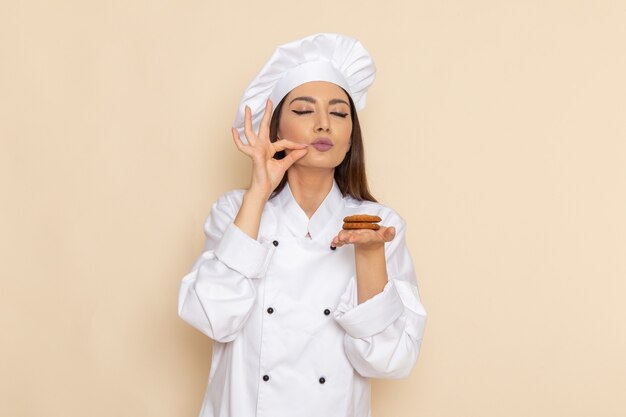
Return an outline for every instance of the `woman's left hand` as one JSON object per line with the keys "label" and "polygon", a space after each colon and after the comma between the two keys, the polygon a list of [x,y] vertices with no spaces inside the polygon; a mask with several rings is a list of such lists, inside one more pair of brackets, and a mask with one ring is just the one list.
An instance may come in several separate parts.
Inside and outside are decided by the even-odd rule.
{"label": "woman's left hand", "polygon": [[377,249],[383,247],[385,243],[392,241],[396,233],[395,227],[388,227],[382,226],[377,230],[366,229],[346,230],[342,229],[333,239],[330,246],[337,247],[341,247],[347,244],[354,244],[356,250],[362,250]]}

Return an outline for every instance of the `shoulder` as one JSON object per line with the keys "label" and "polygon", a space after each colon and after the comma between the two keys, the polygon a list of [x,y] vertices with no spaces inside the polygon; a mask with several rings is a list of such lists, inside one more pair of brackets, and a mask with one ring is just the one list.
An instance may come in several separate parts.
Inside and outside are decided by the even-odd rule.
{"label": "shoulder", "polygon": [[218,210],[230,212],[237,212],[240,207],[242,203],[245,190],[243,189],[234,189],[223,194],[219,196],[213,205],[213,211]]}
{"label": "shoulder", "polygon": [[213,204],[210,212],[204,223],[204,230],[206,235],[221,234],[234,219],[242,203],[243,197],[245,190],[241,189],[236,189],[220,195]]}
{"label": "shoulder", "polygon": [[393,226],[399,229],[405,227],[406,223],[402,216],[392,208],[383,204],[375,202],[358,200],[348,196],[345,199],[345,207],[348,215],[355,214],[367,214],[381,216],[381,224],[385,226]]}

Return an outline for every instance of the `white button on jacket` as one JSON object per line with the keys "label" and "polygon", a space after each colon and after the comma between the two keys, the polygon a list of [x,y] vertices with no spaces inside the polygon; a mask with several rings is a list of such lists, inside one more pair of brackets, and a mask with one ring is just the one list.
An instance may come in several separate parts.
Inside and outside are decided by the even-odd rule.
{"label": "white button on jacket", "polygon": [[[252,239],[232,223],[242,202],[243,189],[230,192],[217,199],[205,224],[206,243],[204,250],[182,282],[179,293],[178,312],[184,320],[214,340],[212,361],[206,393],[200,413],[201,417],[370,417],[370,378],[400,378],[408,376],[417,359],[424,330],[426,313],[419,297],[413,264],[405,243],[405,222],[391,209],[380,204],[343,197],[336,183],[310,220],[298,205],[287,184],[281,193],[267,202],[262,216],[258,240]],[[383,226],[396,226],[396,236],[385,248],[389,281],[382,292],[357,305],[354,251],[352,244],[331,250],[330,241],[341,229],[344,216],[363,213],[381,216]]]}

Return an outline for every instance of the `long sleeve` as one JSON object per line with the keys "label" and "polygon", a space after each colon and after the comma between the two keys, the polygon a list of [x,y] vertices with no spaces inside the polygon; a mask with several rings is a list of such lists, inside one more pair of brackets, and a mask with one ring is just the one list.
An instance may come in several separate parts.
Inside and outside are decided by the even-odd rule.
{"label": "long sleeve", "polygon": [[357,304],[356,277],[352,278],[340,300],[334,315],[336,321],[346,332],[344,339],[344,349],[349,360],[357,372],[364,377],[377,378],[403,378],[409,375],[415,364],[419,353],[427,315],[419,296],[413,264],[405,242],[405,221],[395,214],[389,224],[396,224],[397,233],[395,239],[387,245],[385,252],[388,276],[388,281],[382,292],[361,304]]}
{"label": "long sleeve", "polygon": [[256,299],[255,280],[263,277],[275,248],[270,244],[263,244],[251,238],[234,225],[233,220],[237,211],[236,203],[226,193],[214,204],[204,226],[206,240],[203,253],[194,263],[191,270],[182,280],[179,292],[178,305],[178,313],[181,318],[206,335],[219,342],[229,342],[235,338],[246,322]]}

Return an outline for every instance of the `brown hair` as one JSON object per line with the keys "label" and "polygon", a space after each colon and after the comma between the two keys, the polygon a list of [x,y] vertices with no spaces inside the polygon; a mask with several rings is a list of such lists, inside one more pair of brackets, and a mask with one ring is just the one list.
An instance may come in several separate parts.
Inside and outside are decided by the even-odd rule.
{"label": "brown hair", "polygon": [[[352,122],[351,142],[351,146],[344,159],[334,170],[334,177],[343,196],[349,195],[355,199],[377,202],[370,192],[367,181],[366,175],[363,144],[360,126],[356,110],[352,98],[346,93],[349,99],[350,107],[350,114]],[[275,142],[278,138],[278,126],[282,109],[285,99],[284,97],[276,107],[270,122],[270,141]],[[287,181],[287,174],[286,172],[281,181],[272,193],[271,198],[272,198],[281,192]],[[281,159],[285,157],[285,152],[281,151],[274,155],[274,159]]]}

